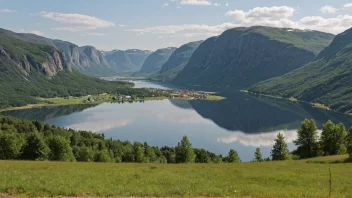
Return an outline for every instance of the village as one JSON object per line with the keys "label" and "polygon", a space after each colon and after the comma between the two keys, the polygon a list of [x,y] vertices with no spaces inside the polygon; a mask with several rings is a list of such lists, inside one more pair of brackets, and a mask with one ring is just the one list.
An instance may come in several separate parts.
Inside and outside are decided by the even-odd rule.
{"label": "village", "polygon": [[[157,98],[162,99],[170,98],[171,99],[180,99],[197,100],[201,99],[206,100],[209,95],[210,94],[202,91],[177,90],[168,90],[152,88],[146,88],[147,94],[139,95],[125,95],[117,93],[115,94],[117,95],[112,95],[105,93],[95,96],[88,95],[86,100],[83,101],[86,103],[97,102],[102,101],[109,100],[121,102],[136,101],[136,100],[140,101],[141,100]],[[64,99],[72,99],[72,98],[76,99],[78,97],[67,97]],[[106,97],[109,96],[108,98]]]}

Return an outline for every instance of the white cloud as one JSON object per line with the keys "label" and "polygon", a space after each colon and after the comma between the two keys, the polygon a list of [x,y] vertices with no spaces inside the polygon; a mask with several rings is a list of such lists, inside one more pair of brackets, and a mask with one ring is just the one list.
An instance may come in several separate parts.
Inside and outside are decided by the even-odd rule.
{"label": "white cloud", "polygon": [[284,6],[275,6],[273,7],[257,7],[253,9],[246,12],[242,10],[235,10],[229,11],[225,14],[234,18],[234,22],[238,23],[242,26],[252,26],[256,25],[265,26],[269,26],[283,28],[309,29],[327,32],[333,33],[335,34],[340,33],[352,26],[352,15],[340,15],[335,17],[329,18],[324,18],[320,16],[307,16],[297,21],[290,20],[295,13],[295,9],[290,7]]}
{"label": "white cloud", "polygon": [[51,28],[52,30],[71,31],[78,31],[91,30],[101,28],[113,27],[116,25],[112,22],[103,20],[93,16],[84,15],[80,14],[54,13],[56,12],[43,12],[39,13],[39,15],[45,18],[47,18],[58,22],[62,24],[68,24],[73,26],[68,26],[56,28]]}
{"label": "white cloud", "polygon": [[218,3],[214,3],[213,5],[217,7],[222,5]]}
{"label": "white cloud", "polygon": [[352,3],[348,3],[343,6],[345,8],[352,8]]}
{"label": "white cloud", "polygon": [[4,12],[8,13],[13,12],[17,12],[14,10],[4,9],[0,9],[0,12]]}
{"label": "white cloud", "polygon": [[332,14],[337,13],[335,12],[339,10],[338,9],[331,6],[324,6],[320,8],[320,11],[325,14]]}
{"label": "white cloud", "polygon": [[119,27],[126,27],[126,25],[122,24],[118,24]]}
{"label": "white cloud", "polygon": [[266,146],[272,146],[274,143],[275,138],[276,138],[278,133],[280,133],[284,135],[286,143],[291,143],[294,141],[293,140],[297,139],[297,131],[295,130],[288,130],[290,131],[284,130],[281,130],[277,131],[266,133],[250,134],[239,131],[232,132],[229,135],[218,138],[217,141],[223,143],[228,144],[232,143],[237,142],[241,143],[242,145],[255,147]]}
{"label": "white cloud", "polygon": [[185,5],[204,5],[209,6],[207,5],[212,5],[212,3],[210,1],[206,0],[180,0],[180,4]]}
{"label": "white cloud", "polygon": [[229,23],[223,23],[223,24],[211,26],[207,25],[189,24],[179,25],[159,26],[150,27],[146,28],[136,29],[125,30],[128,31],[144,33],[163,34],[172,34],[181,33],[184,35],[190,36],[190,34],[195,34],[202,35],[200,34],[207,35],[211,34],[213,35],[217,35],[228,29],[235,27],[239,27],[238,26],[237,24]]}
{"label": "white cloud", "polygon": [[77,130],[83,130],[87,131],[100,132],[115,128],[122,127],[132,124],[132,120],[128,119],[122,119],[118,120],[104,120],[88,121],[71,125],[70,125],[65,128],[71,128]]}
{"label": "white cloud", "polygon": [[277,20],[286,19],[294,15],[295,9],[290,7],[284,6],[275,6],[271,7],[257,7],[247,12],[245,12],[242,10],[238,10],[228,11],[225,15],[234,17],[234,20],[246,23],[252,23],[258,20],[262,21],[269,20]]}
{"label": "white cloud", "polygon": [[165,3],[161,6],[164,7],[168,7],[169,5],[169,3]]}
{"label": "white cloud", "polygon": [[339,15],[339,16],[331,18],[324,18],[320,16],[310,16],[302,18],[299,22],[300,26],[302,26],[306,28],[318,30],[328,32],[335,33],[339,33],[344,31],[352,26],[352,16],[348,15]]}
{"label": "white cloud", "polygon": [[30,31],[30,33],[40,36],[44,36],[44,33],[40,31],[36,30],[32,30],[34,31]]}

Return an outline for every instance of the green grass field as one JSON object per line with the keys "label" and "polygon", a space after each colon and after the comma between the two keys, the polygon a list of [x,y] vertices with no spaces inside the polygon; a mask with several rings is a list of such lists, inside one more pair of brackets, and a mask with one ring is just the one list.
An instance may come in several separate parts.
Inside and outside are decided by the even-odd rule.
{"label": "green grass field", "polygon": [[[329,168],[331,168],[332,176],[332,197],[347,197],[352,195],[352,163],[307,163],[307,160],[296,161],[251,163],[219,164],[128,164],[100,163],[42,162],[28,161],[0,161],[0,194],[24,196],[116,196],[157,197],[167,196],[172,197],[183,196],[187,197],[202,196],[208,197],[212,196],[223,197],[227,196],[246,197],[329,197]],[[317,158],[316,162],[341,160],[347,156],[334,156],[326,158]]]}

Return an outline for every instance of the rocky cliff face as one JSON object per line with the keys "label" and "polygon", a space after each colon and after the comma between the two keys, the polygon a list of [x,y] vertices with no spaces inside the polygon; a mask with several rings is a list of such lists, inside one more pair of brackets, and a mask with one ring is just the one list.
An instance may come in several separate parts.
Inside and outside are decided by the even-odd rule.
{"label": "rocky cliff face", "polygon": [[158,72],[166,61],[167,61],[172,54],[176,49],[177,48],[172,47],[168,47],[170,48],[159,49],[150,55],[145,61],[140,71],[140,73],[150,74],[151,73]]}
{"label": "rocky cliff face", "polygon": [[[228,30],[218,37],[210,38],[201,44],[195,52],[190,60],[181,73],[176,78],[174,82],[191,85],[197,85],[213,87],[228,87],[236,89],[244,88],[254,84],[257,82],[281,75],[303,66],[315,57],[315,51],[309,49],[309,42],[314,36],[314,32],[308,36],[302,36],[301,33],[285,29],[262,27],[254,27],[250,28],[236,28]],[[328,35],[324,42],[330,38]],[[314,40],[314,42],[320,38]]]}
{"label": "rocky cliff face", "polygon": [[13,56],[8,54],[4,48],[0,48],[0,56],[2,57],[2,61],[6,60],[7,64],[11,64],[11,63],[17,66],[17,67],[21,72],[23,76],[29,76],[33,70],[38,71],[46,76],[50,78],[55,76],[58,72],[66,70],[67,71],[72,72],[72,69],[70,65],[65,62],[64,58],[58,51],[53,49],[49,51],[44,52],[44,56],[40,59],[39,60],[34,56],[30,54],[26,54],[17,58]]}

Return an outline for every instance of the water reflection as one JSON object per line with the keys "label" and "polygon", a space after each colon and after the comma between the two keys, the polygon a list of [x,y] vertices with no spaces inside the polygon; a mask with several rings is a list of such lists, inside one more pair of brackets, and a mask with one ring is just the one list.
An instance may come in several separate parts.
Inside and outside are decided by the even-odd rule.
{"label": "water reflection", "polygon": [[251,161],[255,147],[260,147],[265,157],[269,156],[271,147],[278,131],[284,134],[290,150],[294,149],[293,141],[296,137],[296,130],[304,118],[314,118],[319,127],[329,119],[335,122],[343,122],[347,127],[352,126],[352,121],[351,117],[336,113],[314,108],[307,104],[295,103],[285,100],[279,100],[263,97],[258,97],[238,92],[226,95],[227,99],[220,101],[197,101],[175,100],[151,101],[133,103],[115,104],[107,103],[96,106],[88,105],[80,105],[56,107],[46,107],[25,110],[4,112],[2,114],[34,120],[41,120],[49,124],[81,130],[89,130],[104,133],[106,137],[115,139],[144,142],[157,146],[175,146],[183,135],[187,135],[195,147],[204,148],[216,153],[226,155],[231,148],[238,151],[243,161]]}

